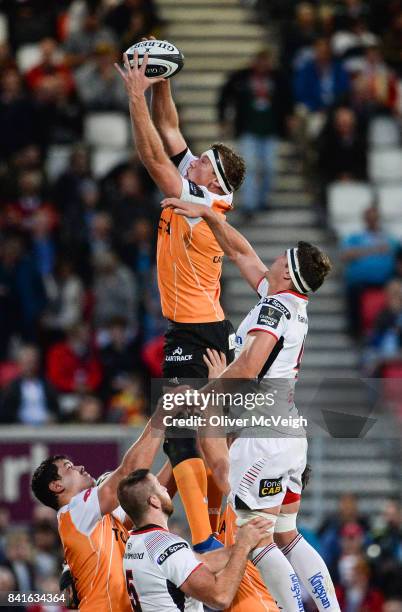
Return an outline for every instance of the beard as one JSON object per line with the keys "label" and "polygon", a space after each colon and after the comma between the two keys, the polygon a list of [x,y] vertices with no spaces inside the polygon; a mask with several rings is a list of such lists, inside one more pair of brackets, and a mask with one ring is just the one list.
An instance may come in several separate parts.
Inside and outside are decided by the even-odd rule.
{"label": "beard", "polygon": [[160,497],[161,505],[161,511],[168,517],[172,516],[173,512],[174,512],[174,508],[172,500],[170,498]]}

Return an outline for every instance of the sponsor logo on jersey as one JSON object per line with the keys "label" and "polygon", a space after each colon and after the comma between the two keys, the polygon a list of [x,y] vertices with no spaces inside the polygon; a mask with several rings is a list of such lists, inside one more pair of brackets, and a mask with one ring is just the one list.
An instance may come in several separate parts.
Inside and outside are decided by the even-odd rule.
{"label": "sponsor logo on jersey", "polygon": [[124,558],[126,559],[133,560],[142,560],[144,557],[144,552],[138,553],[131,553],[127,552],[124,554]]}
{"label": "sponsor logo on jersey", "polygon": [[243,340],[241,336],[240,335],[236,335],[236,344],[240,346],[243,344]]}
{"label": "sponsor logo on jersey", "polygon": [[180,542],[175,544],[174,544],[165,549],[163,553],[158,557],[157,562],[158,565],[162,565],[170,556],[179,550],[183,549],[184,548],[189,548],[188,544],[184,542]]}
{"label": "sponsor logo on jersey", "polygon": [[264,304],[261,308],[259,314],[257,322],[258,325],[264,325],[276,329],[278,326],[283,314],[281,311],[273,307]]}
{"label": "sponsor logo on jersey", "polygon": [[188,180],[190,194],[197,197],[205,199],[205,196],[203,191],[202,190],[197,184],[190,180]]}
{"label": "sponsor logo on jersey", "polygon": [[291,318],[291,314],[289,310],[280,302],[274,298],[270,297],[269,298],[265,298],[264,297],[263,304],[268,305],[280,311],[288,320]]}
{"label": "sponsor logo on jersey", "polygon": [[305,324],[309,323],[308,322],[308,321],[307,317],[303,316],[299,314],[298,315],[298,322]]}
{"label": "sponsor logo on jersey", "polygon": [[259,486],[259,497],[268,497],[273,496],[282,492],[282,477],[274,479],[261,479]]}
{"label": "sponsor logo on jersey", "polygon": [[166,355],[165,357],[165,361],[168,362],[175,362],[188,361],[192,360],[193,355],[191,354],[184,354],[183,356],[183,349],[180,347],[176,347],[178,348],[174,349],[171,355]]}
{"label": "sponsor logo on jersey", "polygon": [[237,334],[234,333],[230,334],[228,340],[228,344],[229,350],[231,350],[235,348],[237,340],[236,335]]}
{"label": "sponsor logo on jersey", "polygon": [[223,260],[223,256],[214,256],[213,259],[213,263],[222,263]]}

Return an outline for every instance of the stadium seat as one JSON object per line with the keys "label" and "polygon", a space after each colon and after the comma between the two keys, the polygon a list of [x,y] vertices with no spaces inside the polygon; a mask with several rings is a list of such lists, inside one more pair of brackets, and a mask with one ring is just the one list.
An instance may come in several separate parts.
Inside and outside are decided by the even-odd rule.
{"label": "stadium seat", "polygon": [[372,150],[369,155],[369,175],[371,180],[376,183],[383,183],[395,181],[402,181],[402,148],[392,148],[388,149]]}
{"label": "stadium seat", "polygon": [[371,186],[365,183],[353,182],[348,183],[342,182],[337,182],[332,184],[328,188],[328,205],[329,223],[339,237],[343,237],[355,231],[361,230],[362,224],[361,216],[364,210],[372,203],[373,197],[373,192]]}
{"label": "stadium seat", "polygon": [[369,127],[369,138],[368,136],[369,143],[373,148],[380,147],[397,147],[400,142],[400,132],[398,124],[392,117],[378,117],[371,120]]}
{"label": "stadium seat", "polygon": [[92,151],[92,169],[96,178],[102,178],[114,167],[129,157],[129,153],[127,149],[114,149],[98,147]]}
{"label": "stadium seat", "polygon": [[396,237],[402,237],[402,183],[400,184],[383,186],[378,189],[378,199],[379,207],[384,228]]}
{"label": "stadium seat", "polygon": [[67,167],[69,163],[72,147],[69,145],[52,145],[49,149],[47,155],[46,162],[45,162],[47,178],[51,181],[53,181],[57,179]]}
{"label": "stadium seat", "polygon": [[128,118],[124,113],[114,112],[103,112],[101,113],[91,113],[87,115],[84,125],[85,140],[90,146],[122,149],[127,146],[129,137],[129,123]]}
{"label": "stadium seat", "polygon": [[2,13],[0,13],[0,44],[4,43],[7,41],[8,37],[8,24],[6,16]]}
{"label": "stadium seat", "polygon": [[28,44],[20,46],[16,53],[16,59],[17,65],[20,71],[24,73],[39,63],[41,58],[41,52],[39,44]]}
{"label": "stadium seat", "polygon": [[385,306],[386,298],[385,290],[381,288],[370,288],[363,292],[360,299],[360,315],[362,331],[367,334],[372,329],[376,319]]}

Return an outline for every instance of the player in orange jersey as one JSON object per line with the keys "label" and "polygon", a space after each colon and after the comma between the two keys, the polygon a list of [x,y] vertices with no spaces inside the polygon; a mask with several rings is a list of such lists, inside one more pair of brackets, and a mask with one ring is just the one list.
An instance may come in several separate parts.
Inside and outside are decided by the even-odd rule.
{"label": "player in orange jersey", "polygon": [[[88,612],[133,612],[130,603],[122,570],[122,562],[127,536],[127,527],[131,527],[131,522],[128,523],[124,512],[119,505],[117,497],[117,487],[121,479],[137,468],[150,468],[160,445],[160,438],[151,433],[151,426],[149,422],[141,436],[127,451],[120,465],[97,487],[93,476],[86,472],[84,466],[76,466],[68,457],[58,455],[47,458],[36,470],[32,479],[32,490],[39,501],[58,511],[58,527],[64,550],[65,559],[74,577],[77,594],[80,604],[78,609]],[[169,477],[170,468],[158,476],[166,483]]]}
{"label": "player in orange jersey", "polygon": [[[225,316],[220,303],[220,282],[223,252],[206,223],[201,218],[188,220],[167,209],[162,211],[159,224],[157,252],[158,280],[163,314],[170,321],[165,339],[163,377],[170,380],[207,378],[207,368],[203,358],[208,347],[225,353],[228,363],[234,358],[234,328]],[[171,95],[169,82],[158,79],[150,79],[145,76],[147,55],[139,68],[137,53],[131,68],[127,56],[124,57],[125,71],[116,65],[126,87],[136,148],[141,160],[163,195],[179,197],[187,201],[204,205],[223,215],[231,209],[234,191],[240,187],[245,174],[244,160],[230,148],[220,143],[213,145],[198,158],[191,153],[180,130],[177,111]],[[205,467],[192,433],[186,438],[176,438],[171,427],[165,446],[186,512],[191,531],[194,548],[198,553],[215,549],[219,544],[212,536],[207,504],[208,484]],[[152,85],[152,120],[144,93]],[[214,507],[218,505],[215,486]]]}

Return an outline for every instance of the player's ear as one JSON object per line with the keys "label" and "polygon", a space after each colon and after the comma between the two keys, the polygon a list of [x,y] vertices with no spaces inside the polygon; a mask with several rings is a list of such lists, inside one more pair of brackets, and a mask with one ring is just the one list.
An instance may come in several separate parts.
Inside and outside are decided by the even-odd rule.
{"label": "player's ear", "polygon": [[150,495],[148,499],[148,504],[152,507],[156,509],[160,509],[161,505],[161,503],[157,495]]}
{"label": "player's ear", "polygon": [[216,177],[214,177],[211,183],[211,187],[215,188],[216,189],[221,189],[219,182]]}
{"label": "player's ear", "polygon": [[49,483],[49,488],[52,492],[57,494],[61,493],[64,489],[64,487],[61,482],[62,481],[57,480]]}

